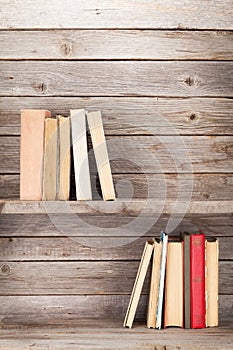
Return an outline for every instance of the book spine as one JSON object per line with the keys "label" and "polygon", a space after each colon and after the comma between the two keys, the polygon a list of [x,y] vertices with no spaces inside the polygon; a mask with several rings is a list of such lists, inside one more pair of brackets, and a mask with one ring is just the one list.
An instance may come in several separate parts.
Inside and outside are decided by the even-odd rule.
{"label": "book spine", "polygon": [[58,200],[69,200],[70,184],[70,169],[71,165],[70,152],[70,117],[57,116],[58,124],[58,152],[59,150],[58,165],[59,172],[58,181]]}
{"label": "book spine", "polygon": [[151,281],[149,297],[148,305],[147,318],[147,327],[150,328],[155,328],[156,326],[156,314],[158,302],[158,293],[160,274],[161,254],[162,250],[162,246],[161,241],[159,242],[154,242],[153,260],[151,277]]}
{"label": "book spine", "polygon": [[191,323],[191,328],[205,328],[205,238],[204,234],[194,234],[190,236],[190,288],[191,292],[190,299]]}
{"label": "book spine", "polygon": [[115,193],[109,160],[106,142],[104,132],[102,120],[101,113],[100,111],[93,112],[87,113],[87,118],[91,136],[93,147],[99,177],[103,198],[105,200],[115,200]]}
{"label": "book spine", "polygon": [[75,173],[76,195],[76,200],[92,200],[92,195],[90,175],[89,164],[88,156],[87,143],[86,117],[84,108],[79,110],[70,110],[71,118],[72,142],[73,149],[74,167]]}
{"label": "book spine", "polygon": [[46,118],[45,121],[44,144],[44,155],[43,178],[43,190],[42,199],[52,201],[56,200],[57,188],[57,119],[50,118]]}
{"label": "book spine", "polygon": [[159,286],[158,299],[158,303],[156,317],[156,328],[161,329],[162,323],[162,317],[163,301],[164,289],[165,277],[166,261],[167,251],[168,237],[166,233],[164,232],[161,233],[162,247],[162,255],[161,259],[160,276]]}
{"label": "book spine", "polygon": [[190,235],[188,234],[184,234],[183,248],[184,248],[184,297],[184,327],[188,329],[190,328]]}
{"label": "book spine", "polygon": [[206,282],[205,286],[206,290],[206,327],[212,327],[218,325],[218,265],[219,247],[219,243],[217,239],[213,239],[212,241],[206,241]]}
{"label": "book spine", "polygon": [[44,110],[21,110],[21,134],[20,157],[20,200],[42,200],[42,181],[43,163],[44,141],[44,124],[45,118],[50,117],[51,115],[50,111]]}

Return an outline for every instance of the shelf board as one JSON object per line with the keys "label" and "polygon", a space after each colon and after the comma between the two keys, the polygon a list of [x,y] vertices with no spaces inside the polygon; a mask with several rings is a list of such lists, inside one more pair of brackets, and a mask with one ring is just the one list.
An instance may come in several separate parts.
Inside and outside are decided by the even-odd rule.
{"label": "shelf board", "polygon": [[144,216],[150,216],[157,213],[166,214],[174,213],[178,215],[183,213],[190,214],[231,214],[233,211],[233,201],[200,201],[182,202],[168,201],[164,202],[150,199],[146,200],[136,199],[122,200],[118,199],[115,201],[36,201],[0,201],[0,209],[2,214],[68,214],[73,213],[94,215],[111,214],[135,216],[141,214]]}

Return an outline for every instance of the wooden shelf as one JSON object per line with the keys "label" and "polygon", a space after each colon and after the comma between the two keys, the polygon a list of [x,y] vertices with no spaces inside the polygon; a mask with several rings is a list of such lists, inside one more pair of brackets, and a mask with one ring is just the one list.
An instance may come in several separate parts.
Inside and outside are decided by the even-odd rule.
{"label": "wooden shelf", "polygon": [[61,349],[85,349],[92,350],[96,349],[121,350],[150,350],[154,349],[159,350],[198,349],[202,350],[207,349],[232,349],[233,337],[232,328],[228,327],[219,327],[196,330],[189,330],[174,328],[163,330],[146,329],[145,323],[136,322],[133,329],[122,328],[122,320],[97,320],[79,319],[56,327],[56,322],[47,326],[43,325],[36,327],[29,327],[21,324],[19,328],[6,328],[0,330],[0,349],[9,350],[13,349],[22,350],[27,348],[44,349],[44,348],[60,350]]}
{"label": "wooden shelf", "polygon": [[155,213],[171,214],[169,213],[181,214],[185,213],[190,214],[231,214],[233,211],[233,201],[193,201],[189,203],[183,202],[166,201],[165,203],[160,201],[149,199],[151,200],[131,200],[123,199],[125,200],[107,201],[68,201],[70,202],[61,201],[0,201],[1,214],[40,214],[53,213],[60,214],[72,213],[89,214],[101,214],[99,213],[110,214],[119,213],[132,216],[137,215],[143,211],[143,215],[152,215]]}

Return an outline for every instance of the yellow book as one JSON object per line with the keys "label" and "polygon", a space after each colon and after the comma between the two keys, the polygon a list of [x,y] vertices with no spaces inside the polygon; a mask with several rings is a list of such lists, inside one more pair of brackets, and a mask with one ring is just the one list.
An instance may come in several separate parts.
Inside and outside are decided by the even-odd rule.
{"label": "yellow book", "polygon": [[154,244],[153,257],[152,269],[151,278],[151,282],[150,289],[148,306],[147,319],[147,327],[150,328],[156,328],[156,316],[157,312],[158,296],[160,277],[161,260],[162,250],[162,242],[159,240],[155,240]]}
{"label": "yellow book", "polygon": [[45,200],[52,201],[56,200],[57,184],[57,120],[52,118],[46,118],[45,121],[44,144],[44,163],[43,170],[43,190],[42,199]]}
{"label": "yellow book", "polygon": [[70,117],[57,116],[58,123],[59,147],[59,157],[58,164],[59,168],[58,185],[58,189],[57,200],[69,200],[70,186],[70,171],[71,163],[70,150],[71,146],[70,137]]}
{"label": "yellow book", "polygon": [[218,268],[219,246],[218,240],[214,238],[206,239],[206,276],[205,280],[206,300],[206,327],[210,327],[219,325],[218,324]]}

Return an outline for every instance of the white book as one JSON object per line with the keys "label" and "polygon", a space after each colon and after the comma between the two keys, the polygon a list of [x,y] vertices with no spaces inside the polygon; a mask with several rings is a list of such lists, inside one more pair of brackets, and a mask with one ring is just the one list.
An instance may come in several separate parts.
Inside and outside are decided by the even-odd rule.
{"label": "white book", "polygon": [[91,112],[87,113],[87,118],[91,136],[94,153],[101,187],[103,198],[105,200],[115,200],[115,194],[112,176],[111,171],[108,154],[106,142],[104,132],[102,120],[100,110],[95,112]]}
{"label": "white book", "polygon": [[167,252],[168,236],[165,232],[161,232],[162,248],[161,266],[160,273],[159,289],[158,296],[158,301],[156,319],[156,328],[161,329],[162,321],[162,314],[163,300],[164,288],[165,278],[166,260]]}
{"label": "white book", "polygon": [[145,245],[140,264],[138,270],[131,296],[126,314],[123,326],[131,328],[135,317],[136,311],[142,290],[142,289],[146,275],[152,255],[154,246],[154,242],[152,241],[147,241]]}
{"label": "white book", "polygon": [[87,138],[86,122],[85,109],[77,109],[75,110],[70,110],[71,124],[72,143],[73,149],[74,169],[75,173],[76,195],[76,200],[92,200],[92,196],[90,176],[89,163],[88,159]]}

